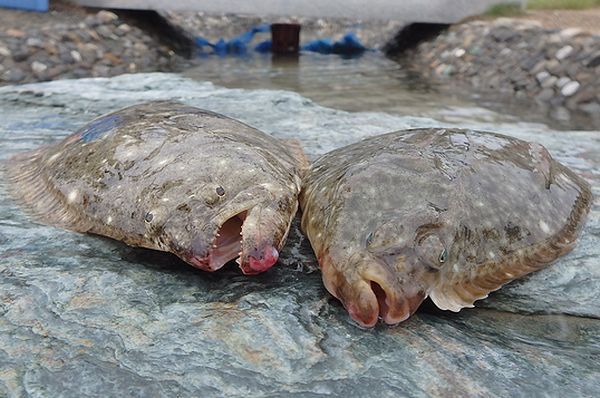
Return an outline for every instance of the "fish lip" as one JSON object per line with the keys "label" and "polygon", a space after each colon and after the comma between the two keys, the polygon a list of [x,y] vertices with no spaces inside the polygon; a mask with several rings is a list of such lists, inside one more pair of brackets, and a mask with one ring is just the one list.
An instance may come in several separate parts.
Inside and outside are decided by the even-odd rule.
{"label": "fish lip", "polygon": [[[274,244],[269,243],[262,245],[257,253],[247,254],[244,244],[244,226],[246,219],[250,216],[254,209],[258,209],[261,205],[260,203],[250,203],[225,212],[219,215],[214,222],[215,227],[212,234],[213,237],[208,248],[206,256],[202,257],[192,256],[191,261],[192,265],[208,271],[213,272],[221,268],[227,263],[235,259],[244,275],[255,275],[267,271],[278,261],[279,253]],[[235,234],[239,233],[239,240],[234,243]],[[225,253],[217,253],[220,248],[224,249]],[[235,249],[239,250],[236,255],[231,251]],[[223,243],[218,241],[222,238],[226,239]],[[226,225],[230,220],[233,224]],[[220,234],[228,234],[223,236]],[[233,246],[237,243],[237,247]]]}
{"label": "fish lip", "polygon": [[332,295],[340,300],[352,319],[361,328],[374,328],[380,321],[390,326],[394,326],[408,319],[416,310],[427,296],[421,286],[414,284],[414,290],[394,282],[394,275],[384,262],[371,258],[367,260],[359,260],[368,267],[356,273],[353,277],[349,277],[340,270],[330,256],[324,255],[319,257],[319,262],[324,278],[324,283],[327,289]]}
{"label": "fish lip", "polygon": [[242,271],[244,275],[256,275],[266,271],[272,267],[279,259],[279,252],[275,247],[271,245],[267,245],[263,250],[263,255],[259,258],[252,255],[248,255],[248,262],[243,262],[239,260],[242,258],[242,252],[236,261]]}

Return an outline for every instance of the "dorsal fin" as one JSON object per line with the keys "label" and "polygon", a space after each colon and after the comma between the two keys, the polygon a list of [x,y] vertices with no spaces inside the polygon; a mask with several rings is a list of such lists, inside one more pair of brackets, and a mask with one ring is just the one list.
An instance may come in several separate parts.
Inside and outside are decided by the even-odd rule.
{"label": "dorsal fin", "polygon": [[61,191],[54,187],[44,170],[44,164],[42,160],[43,148],[34,151],[20,154],[4,162],[4,168],[10,181],[9,192],[29,213],[42,222],[80,232],[89,232],[92,228],[93,224],[89,218],[69,205],[68,200]]}

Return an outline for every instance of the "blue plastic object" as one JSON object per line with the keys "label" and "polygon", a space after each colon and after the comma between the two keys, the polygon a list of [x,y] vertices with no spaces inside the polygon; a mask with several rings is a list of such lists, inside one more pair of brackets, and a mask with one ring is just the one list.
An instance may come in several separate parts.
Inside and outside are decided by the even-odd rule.
{"label": "blue plastic object", "polygon": [[48,0],[0,0],[0,7],[13,8],[29,10],[34,11],[38,11],[43,12],[48,11],[48,4],[49,4]]}
{"label": "blue plastic object", "polygon": [[241,55],[246,53],[249,44],[257,33],[266,32],[270,30],[270,24],[262,24],[228,41],[226,41],[222,38],[213,44],[206,39],[198,36],[195,41],[200,48],[205,47],[211,47],[216,54],[221,55],[232,54]]}
{"label": "blue plastic object", "polygon": [[262,53],[266,53],[271,52],[272,45],[272,41],[270,40],[266,40],[256,45],[254,49],[255,49],[255,51]]}
{"label": "blue plastic object", "polygon": [[[195,41],[197,46],[202,49],[205,47],[211,48],[214,53],[222,56],[230,54],[237,55],[243,55],[247,53],[249,44],[257,33],[267,32],[271,29],[269,24],[262,24],[228,41],[221,38],[213,44],[203,37],[196,37]],[[328,38],[315,40],[308,43],[301,48],[304,51],[309,51],[324,54],[357,55],[369,50],[359,40],[354,33],[349,32],[339,40],[335,42]],[[272,47],[272,40],[265,40],[254,47],[255,51],[263,53],[270,52]]]}
{"label": "blue plastic object", "polygon": [[352,32],[350,32],[334,43],[329,39],[318,39],[310,42],[303,46],[301,50],[316,52],[323,54],[358,55],[368,50]]}

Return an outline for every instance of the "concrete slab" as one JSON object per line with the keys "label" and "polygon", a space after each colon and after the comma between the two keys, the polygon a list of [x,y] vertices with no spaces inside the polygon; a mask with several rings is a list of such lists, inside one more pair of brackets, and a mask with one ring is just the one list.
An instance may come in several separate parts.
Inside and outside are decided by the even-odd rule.
{"label": "concrete slab", "polygon": [[[367,3],[363,0],[305,0],[301,1],[285,0],[260,0],[256,1],[238,0],[208,0],[204,1],[190,0],[171,1],[167,0],[74,0],[81,5],[102,8],[131,9],[173,10],[184,11],[200,11],[210,13],[229,13],[259,15],[348,18],[363,20],[398,20],[410,22],[454,23],[466,17],[479,14],[496,4],[505,3],[512,0],[404,0],[400,1],[388,0],[371,0]],[[515,0],[511,2],[523,4],[525,0]]]}

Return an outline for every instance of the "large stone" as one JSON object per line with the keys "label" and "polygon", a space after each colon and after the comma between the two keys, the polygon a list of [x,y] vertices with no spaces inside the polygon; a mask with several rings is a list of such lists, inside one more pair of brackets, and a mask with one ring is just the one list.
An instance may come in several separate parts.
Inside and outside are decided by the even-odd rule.
{"label": "large stone", "polygon": [[[309,244],[294,225],[279,264],[265,274],[251,278],[241,275],[235,266],[213,274],[195,270],[169,255],[125,246],[119,242],[45,226],[28,217],[9,197],[6,178],[0,180],[0,396],[142,396],[146,397],[349,396],[595,396],[600,388],[597,363],[600,356],[600,203],[596,200],[577,248],[550,267],[511,284],[477,304],[478,308],[452,313],[425,308],[399,327],[362,330],[350,322],[345,310],[325,291]],[[425,117],[395,116],[382,113],[350,113],[322,107],[296,94],[282,91],[225,89],[167,74],[139,74],[107,79],[86,79],[0,88],[0,159],[61,139],[95,116],[126,105],[156,99],[174,99],[235,117],[279,138],[299,138],[311,158],[371,135],[402,128],[457,125]],[[473,105],[455,110],[432,105],[438,116],[449,115],[462,127],[499,131],[544,144],[552,154],[591,182],[596,198],[600,197],[600,166],[598,132],[555,131],[541,125],[508,120]],[[476,122],[472,115],[488,114],[485,122]]]}

